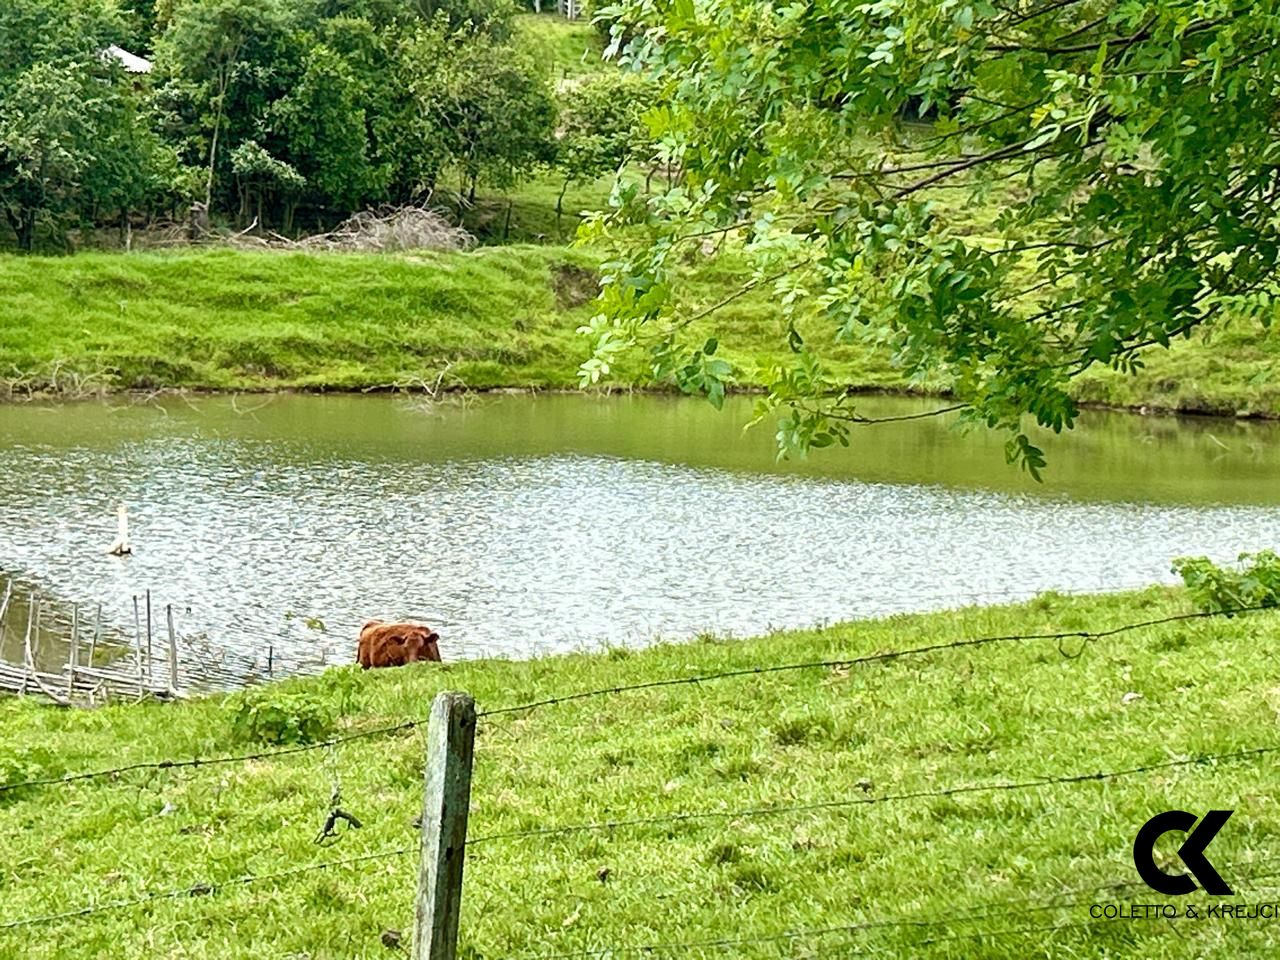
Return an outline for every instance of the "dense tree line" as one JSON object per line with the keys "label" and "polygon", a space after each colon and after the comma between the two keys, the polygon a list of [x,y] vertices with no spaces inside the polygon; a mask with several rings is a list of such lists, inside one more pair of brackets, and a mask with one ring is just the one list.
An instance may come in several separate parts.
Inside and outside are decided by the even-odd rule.
{"label": "dense tree line", "polygon": [[[20,248],[31,249],[38,229],[57,237],[77,225],[98,224],[192,207],[216,219],[286,231],[323,226],[376,203],[419,203],[444,185],[474,198],[478,184],[503,188],[561,157],[568,181],[601,172],[627,159],[631,140],[616,130],[584,131],[571,96],[565,107],[572,130],[557,137],[558,110],[549,70],[515,37],[512,0],[7,0],[0,8],[0,206]],[[637,113],[629,108],[599,111],[611,95],[596,82],[586,111],[638,131]],[[153,61],[150,74],[130,73],[106,51],[114,44]],[[621,96],[641,96],[635,84],[620,77],[601,82]]]}

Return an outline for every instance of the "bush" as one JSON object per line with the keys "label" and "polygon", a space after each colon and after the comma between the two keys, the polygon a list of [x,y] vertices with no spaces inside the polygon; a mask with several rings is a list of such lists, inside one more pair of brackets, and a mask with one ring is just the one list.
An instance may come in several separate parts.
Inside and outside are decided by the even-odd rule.
{"label": "bush", "polygon": [[[64,771],[54,752],[43,748],[0,749],[0,783],[11,784],[44,778],[60,776]],[[0,791],[0,805],[14,801],[28,794],[30,789],[19,789]]]}
{"label": "bush", "polygon": [[1206,557],[1185,557],[1174,560],[1173,571],[1181,576],[1195,603],[1207,612],[1217,612],[1248,608],[1280,606],[1280,555],[1269,550],[1254,554],[1242,553],[1235,567],[1220,567]]}
{"label": "bush", "polygon": [[334,730],[335,714],[333,707],[317,698],[305,694],[272,691],[246,695],[237,703],[232,720],[232,733],[239,741],[278,744],[304,744],[317,742],[328,738]]}

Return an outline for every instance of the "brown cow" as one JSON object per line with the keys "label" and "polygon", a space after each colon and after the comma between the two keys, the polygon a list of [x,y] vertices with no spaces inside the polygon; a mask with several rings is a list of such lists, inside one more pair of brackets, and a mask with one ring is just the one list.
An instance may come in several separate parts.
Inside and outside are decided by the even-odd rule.
{"label": "brown cow", "polygon": [[421,660],[439,662],[441,658],[438,648],[438,634],[424,625],[409,622],[387,623],[375,619],[365,623],[360,631],[358,646],[358,661],[363,668],[400,666]]}

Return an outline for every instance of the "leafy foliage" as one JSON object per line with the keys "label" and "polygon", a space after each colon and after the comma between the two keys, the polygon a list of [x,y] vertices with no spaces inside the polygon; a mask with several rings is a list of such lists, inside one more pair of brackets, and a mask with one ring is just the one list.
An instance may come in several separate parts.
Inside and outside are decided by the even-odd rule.
{"label": "leafy foliage", "polygon": [[634,73],[602,72],[584,78],[568,91],[559,118],[559,138],[557,146],[557,165],[564,174],[564,184],[557,202],[557,216],[561,213],[564,194],[573,183],[593,180],[619,170],[634,160],[642,159],[653,145],[642,117],[656,94],[655,85],[646,78]]}
{"label": "leafy foliage", "polygon": [[[61,237],[70,225],[198,202],[211,214],[289,231],[299,210],[313,223],[334,225],[359,210],[388,202],[406,205],[430,195],[446,172],[457,173],[472,195],[480,181],[505,189],[553,159],[556,110],[546,68],[525,49],[512,26],[511,0],[417,0],[411,3],[365,0],[136,0],[120,8],[114,0],[15,0],[0,11],[0,205],[22,248],[31,248],[38,227]],[[155,59],[151,74],[127,74],[103,51],[123,42]]]}
{"label": "leafy foliage", "polygon": [[1280,554],[1267,550],[1254,554],[1242,553],[1235,568],[1221,567],[1204,556],[1179,558],[1174,562],[1173,570],[1181,576],[1196,604],[1206,611],[1219,611],[1247,608],[1280,606]]}
{"label": "leafy foliage", "polygon": [[[65,771],[56,752],[45,747],[21,746],[0,748],[0,783],[16,783],[61,775]],[[35,788],[23,788],[0,792],[0,806],[27,798]]]}
{"label": "leafy foliage", "polygon": [[60,238],[68,226],[92,210],[113,211],[125,210],[164,190],[163,183],[176,164],[147,124],[140,101],[117,67],[98,52],[124,29],[110,5],[17,0],[0,11],[0,165],[0,206],[21,248],[30,250],[41,224]]}
{"label": "leafy foliage", "polygon": [[328,699],[316,694],[283,692],[277,689],[245,694],[230,702],[232,735],[239,741],[278,744],[305,744],[324,740],[333,733],[335,721],[335,705]]}
{"label": "leafy foliage", "polygon": [[[773,289],[793,341],[796,369],[822,371],[829,345],[871,336],[884,338],[909,376],[932,372],[952,380],[968,421],[1010,431],[1010,458],[1035,474],[1044,460],[1021,428],[1025,417],[1057,432],[1072,426],[1079,410],[1068,389],[1072,379],[1096,365],[1137,372],[1146,352],[1224,318],[1267,324],[1274,313],[1280,229],[1273,215],[1278,149],[1273,127],[1280,67],[1280,5],[1232,0],[1025,2],[915,0],[778,5],[762,0],[623,0],[600,13],[612,24],[614,54],[659,79],[662,98],[648,118],[680,177],[656,196],[620,189],[615,208],[590,234],[617,244],[601,314],[592,329],[604,367],[622,350],[679,344],[697,318],[670,279],[686,250],[708,236],[737,236],[755,261],[750,285]],[[815,387],[770,392],[760,413],[783,417],[780,435],[799,444],[858,420],[854,400],[822,374],[803,373]],[[976,237],[950,211],[995,196],[1004,208],[986,236]]]}

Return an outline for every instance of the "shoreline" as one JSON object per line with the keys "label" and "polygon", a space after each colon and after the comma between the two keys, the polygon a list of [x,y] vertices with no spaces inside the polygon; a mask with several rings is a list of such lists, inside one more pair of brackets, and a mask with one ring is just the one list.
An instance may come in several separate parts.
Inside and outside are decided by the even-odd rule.
{"label": "shoreline", "polygon": [[[379,384],[362,387],[336,386],[249,386],[238,388],[210,386],[188,387],[162,387],[152,390],[131,387],[105,388],[82,392],[64,391],[36,391],[24,396],[15,395],[12,389],[0,396],[0,406],[11,406],[51,404],[56,405],[107,401],[123,398],[139,403],[168,398],[206,398],[246,396],[262,397],[283,396],[397,396],[419,398],[441,395],[452,398],[471,394],[484,396],[559,395],[595,396],[605,398],[637,394],[647,396],[698,399],[665,384],[619,384],[587,388],[527,384],[470,386],[461,384],[441,385],[435,392],[387,384]],[[1118,404],[1081,399],[1078,404],[1082,411],[1122,413],[1145,417],[1162,417],[1269,423],[1280,421],[1280,411],[1247,410],[1228,413],[1208,405]],[[849,395],[870,397],[954,400],[954,393],[870,384],[845,387]],[[730,387],[726,392],[729,396],[758,396],[764,394],[764,387],[747,384]]]}
{"label": "shoreline", "polygon": [[[0,364],[0,402],[217,393],[394,393],[579,392],[578,368],[588,348],[578,329],[592,314],[599,256],[578,248],[525,244],[464,253],[288,255],[217,250],[165,254],[92,254],[39,262],[0,255]],[[1280,419],[1280,330],[1238,325],[1147,351],[1137,378],[1104,368],[1087,371],[1070,388],[1081,408],[1261,421]],[[788,361],[775,307],[765,295],[745,296],[706,326],[743,379],[732,393],[753,394],[759,370]],[[825,329],[815,325],[809,339],[824,343],[822,359],[832,380],[859,394],[946,397],[951,384],[940,377],[909,382],[880,345],[862,341],[827,343]],[[717,302],[740,281],[741,264],[727,256],[691,265],[680,277],[688,309]],[[666,394],[678,392],[654,382],[643,354],[621,357],[609,382],[585,392]]]}

